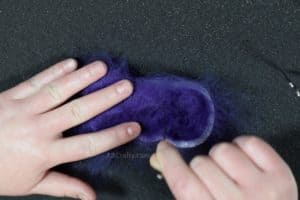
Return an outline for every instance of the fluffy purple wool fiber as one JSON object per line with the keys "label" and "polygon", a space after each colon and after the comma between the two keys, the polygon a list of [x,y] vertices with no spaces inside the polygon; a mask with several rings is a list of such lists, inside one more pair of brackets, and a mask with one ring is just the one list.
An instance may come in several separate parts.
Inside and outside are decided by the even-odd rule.
{"label": "fluffy purple wool fiber", "polygon": [[141,142],[148,143],[156,142],[163,139],[167,140],[176,146],[182,148],[189,148],[197,146],[205,141],[212,131],[215,119],[215,111],[214,104],[207,89],[202,86],[199,82],[172,75],[157,75],[136,77],[130,73],[126,61],[116,58],[111,58],[106,55],[103,54],[89,57],[83,59],[85,65],[86,64],[99,59],[105,62],[108,66],[108,71],[105,77],[100,79],[83,90],[79,95],[85,95],[105,87],[121,79],[128,79],[134,84],[134,92],[130,97],[114,107],[88,121],[77,127],[75,131],[79,133],[98,131],[126,121],[138,121],[142,126],[142,133],[138,138]]}
{"label": "fluffy purple wool fiber", "polygon": [[[79,61],[82,66],[97,60],[102,60],[107,64],[108,70],[106,75],[80,92],[75,97],[83,96],[105,87],[117,81],[124,79],[130,80],[134,86],[134,92],[130,97],[112,108],[98,115],[82,124],[67,131],[66,136],[88,133],[105,129],[123,122],[132,121],[136,121],[140,123],[142,127],[142,132],[132,145],[138,144],[139,148],[145,152],[149,146],[163,139],[167,140],[182,150],[193,150],[208,139],[212,134],[217,135],[216,130],[219,130],[224,124],[225,119],[230,118],[231,110],[229,102],[216,92],[216,86],[209,88],[209,82],[189,79],[169,74],[161,74],[142,76],[133,73],[132,68],[129,68],[126,60],[121,58],[114,58],[104,53],[96,53],[80,58]],[[108,152],[85,160],[72,163],[71,167],[82,173],[94,176],[100,173],[103,168],[105,168],[112,159]]]}

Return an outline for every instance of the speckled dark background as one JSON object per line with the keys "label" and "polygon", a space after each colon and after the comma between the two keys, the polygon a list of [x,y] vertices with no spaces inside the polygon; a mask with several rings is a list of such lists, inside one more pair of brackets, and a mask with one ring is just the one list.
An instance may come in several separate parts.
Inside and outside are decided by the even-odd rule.
{"label": "speckled dark background", "polygon": [[[298,181],[300,180],[300,122],[300,98],[297,99],[293,90],[289,89],[287,84],[280,74],[269,66],[271,62],[287,70],[300,70],[300,0],[227,0],[206,0],[196,1],[162,0],[140,1],[136,0],[116,1],[50,1],[33,0],[16,1],[0,0],[0,89],[4,90],[29,77],[63,58],[78,56],[101,49],[108,51],[116,55],[123,55],[129,58],[129,63],[139,69],[142,73],[155,72],[167,72],[192,76],[196,76],[205,73],[212,73],[222,78],[231,88],[248,96],[245,103],[250,110],[249,130],[245,131],[262,137],[272,144],[290,165]],[[122,191],[114,186],[103,188],[98,191],[100,199],[171,199],[172,197],[163,182],[156,180],[154,172],[146,168],[142,171],[133,170],[130,162],[123,161],[119,164],[127,170],[110,170],[106,173],[113,174]],[[24,199],[52,199],[44,196],[31,196]],[[294,81],[300,85],[300,75],[291,75]],[[259,59],[256,52],[248,46],[258,49],[259,55],[264,55],[265,59]],[[9,199],[23,199],[18,197]]]}

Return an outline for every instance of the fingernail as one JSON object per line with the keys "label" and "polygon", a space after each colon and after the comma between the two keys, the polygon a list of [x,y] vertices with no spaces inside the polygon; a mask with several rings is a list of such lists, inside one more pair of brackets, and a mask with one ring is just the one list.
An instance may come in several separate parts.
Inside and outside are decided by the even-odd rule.
{"label": "fingernail", "polygon": [[158,145],[156,151],[158,153],[163,153],[163,152],[168,150],[172,147],[171,146],[167,141],[161,141]]}
{"label": "fingernail", "polygon": [[127,80],[123,80],[121,81],[117,84],[117,88],[116,89],[119,94],[128,94],[132,91],[132,87],[130,82]]}
{"label": "fingernail", "polygon": [[151,155],[150,160],[150,166],[156,170],[160,172],[162,171],[162,167],[158,159],[156,154],[155,153]]}
{"label": "fingernail", "polygon": [[106,66],[103,62],[99,61],[95,61],[92,65],[89,72],[90,72],[91,75],[93,75],[101,73],[102,74],[103,72],[104,74],[106,70]]}
{"label": "fingernail", "polygon": [[199,167],[200,159],[197,157],[195,157],[195,159],[194,157],[190,163],[190,167],[193,169],[197,169],[198,165]]}
{"label": "fingernail", "polygon": [[71,58],[70,58],[66,60],[65,59],[65,64],[64,65],[65,69],[67,69],[69,71],[74,70],[77,66],[77,61],[75,59]]}
{"label": "fingernail", "polygon": [[127,131],[128,135],[133,136],[135,136],[139,134],[141,130],[141,129],[138,123],[132,123],[132,124],[128,126]]}
{"label": "fingernail", "polygon": [[243,135],[245,136],[241,136],[235,139],[234,138],[234,143],[239,144],[241,146],[245,146],[246,143],[250,141],[248,140],[251,140],[252,137],[252,139],[255,137],[251,136]]}
{"label": "fingernail", "polygon": [[158,162],[160,166],[160,170],[163,165],[163,161],[166,156],[168,156],[169,150],[171,150],[172,146],[166,141],[161,141],[157,146],[155,159],[157,160],[157,164]]}

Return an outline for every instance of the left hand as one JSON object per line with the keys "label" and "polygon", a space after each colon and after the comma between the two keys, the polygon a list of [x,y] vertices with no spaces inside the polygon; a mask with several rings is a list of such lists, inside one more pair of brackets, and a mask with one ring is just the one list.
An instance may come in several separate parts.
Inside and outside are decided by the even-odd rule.
{"label": "left hand", "polygon": [[0,195],[13,196],[36,194],[42,194],[54,196],[65,196],[90,200],[96,200],[96,194],[91,186],[77,178],[52,170],[56,166],[61,164],[85,159],[99,154],[124,144],[134,139],[139,135],[141,128],[137,122],[127,122],[95,132],[64,138],[62,132],[82,123],[101,113],[129,97],[133,91],[133,85],[127,80],[122,80],[88,95],[65,102],[73,95],[105,75],[108,67],[102,61],[96,61],[76,70],[77,62],[73,59],[67,59],[59,63],[10,89],[0,93]]}

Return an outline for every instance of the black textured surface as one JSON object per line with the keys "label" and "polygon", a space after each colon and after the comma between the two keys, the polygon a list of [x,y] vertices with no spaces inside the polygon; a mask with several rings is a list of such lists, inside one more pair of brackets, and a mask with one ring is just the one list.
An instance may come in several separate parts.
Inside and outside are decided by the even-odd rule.
{"label": "black textured surface", "polygon": [[[280,74],[270,67],[270,61],[288,70],[300,70],[300,2],[296,0],[232,0],[228,1],[216,0],[188,1],[170,0],[132,1],[134,0],[118,1],[7,1],[1,0],[0,8],[0,89],[4,90],[29,77],[63,58],[78,56],[101,49],[111,52],[116,55],[123,55],[128,57],[130,63],[144,73],[153,72],[167,72],[192,76],[198,76],[206,72],[215,74],[225,80],[228,85],[248,96],[246,104],[250,110],[249,130],[245,130],[262,137],[272,144],[290,165],[296,176],[298,183],[300,179],[300,163],[299,159],[300,149],[300,98],[296,98],[294,91],[290,89]],[[109,168],[107,172],[116,177],[115,183],[120,187],[114,186],[100,189],[99,193],[100,199],[172,199],[171,195],[163,183],[157,180],[154,172],[149,169],[141,171],[134,169],[132,163],[123,161],[115,170]],[[259,50],[259,55],[265,55],[266,59],[260,59],[250,46]],[[33,196],[24,199],[52,199],[47,197]],[[290,76],[300,85],[300,79],[299,75]],[[23,199],[18,197],[9,199]]]}

